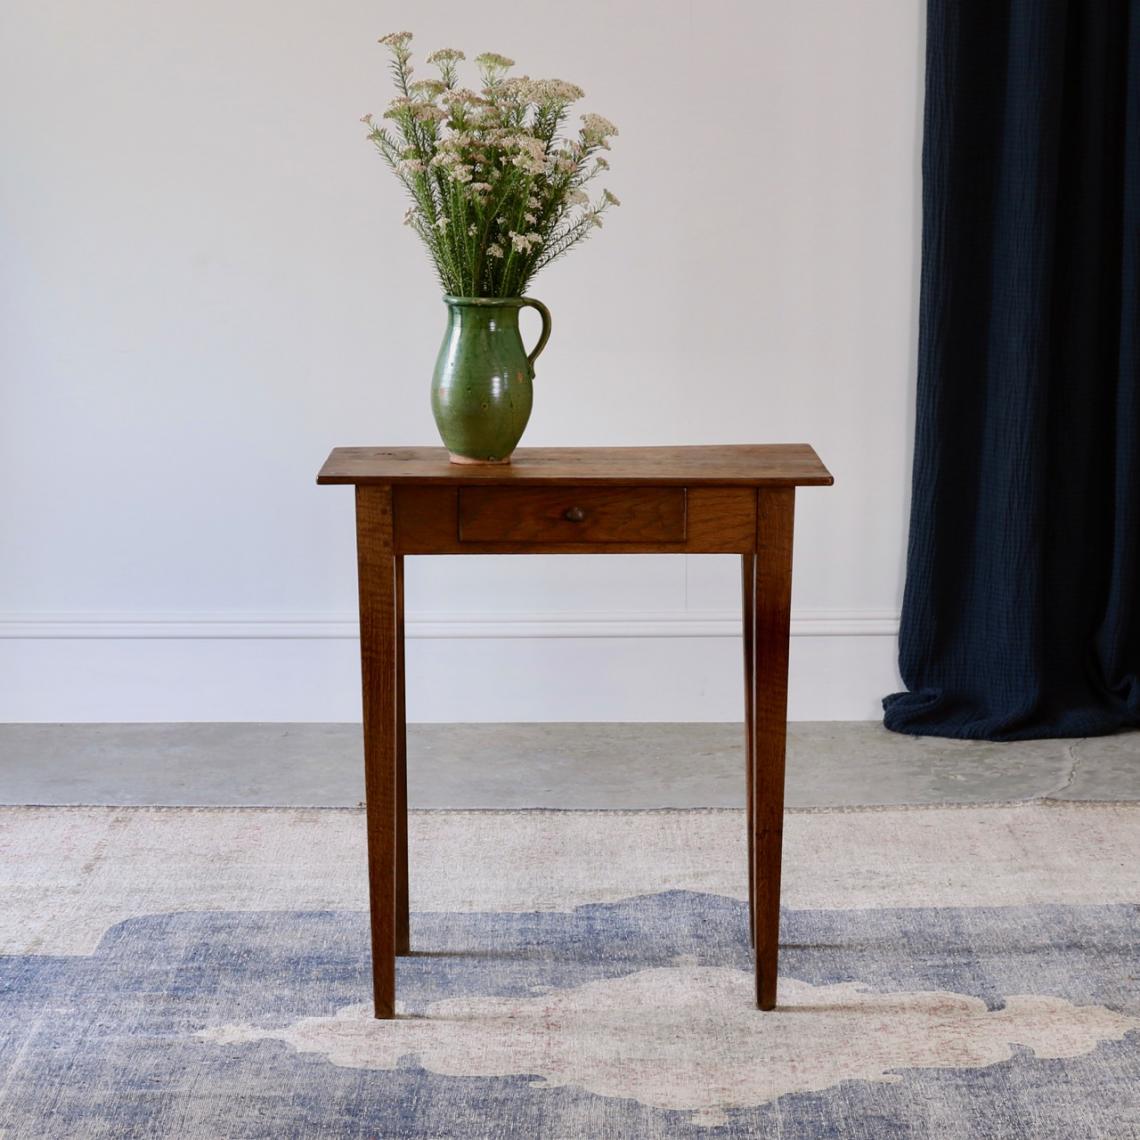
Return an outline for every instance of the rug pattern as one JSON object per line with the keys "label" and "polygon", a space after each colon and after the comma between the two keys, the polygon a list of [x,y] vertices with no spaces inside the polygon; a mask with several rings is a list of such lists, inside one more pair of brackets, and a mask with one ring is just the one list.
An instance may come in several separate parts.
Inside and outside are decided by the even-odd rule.
{"label": "rug pattern", "polygon": [[[781,1008],[763,1016],[749,1008],[750,964],[743,899],[675,879],[662,861],[656,891],[641,868],[638,894],[556,908],[551,900],[590,894],[564,848],[565,828],[625,829],[631,853],[652,848],[709,885],[702,858],[737,855],[739,813],[573,813],[451,813],[421,817],[414,894],[435,904],[413,915],[414,955],[399,962],[400,1020],[381,1024],[368,1017],[367,919],[360,907],[282,907],[274,891],[289,868],[263,859],[265,851],[292,850],[309,904],[323,878],[329,902],[340,902],[347,849],[303,847],[306,814],[263,812],[113,813],[96,809],[0,809],[0,890],[12,903],[0,920],[0,1136],[5,1137],[711,1137],[1140,1137],[1140,919],[1134,870],[1122,857],[1139,837],[1140,810],[1028,807],[941,814],[873,812],[817,817],[810,824],[894,834],[901,866],[914,865],[916,822],[991,825],[997,852],[1020,827],[1026,858],[1020,900],[978,887],[985,905],[909,905],[907,876],[869,886],[853,907],[809,906],[793,891],[782,917]],[[466,882],[447,886],[449,859],[433,839],[465,839],[476,851],[517,822],[541,871],[530,910],[522,894],[481,911]],[[212,829],[226,908],[201,907],[202,884],[166,874],[168,909],[149,909],[170,839],[196,830]],[[1095,832],[1105,863],[1086,869],[1088,903],[1042,901],[1071,872],[1072,852]],[[54,862],[87,869],[65,905],[31,903]],[[149,908],[108,924],[91,948],[65,949],[75,930],[142,897]],[[331,812],[332,834],[357,831],[357,816]],[[117,867],[120,898],[106,897]],[[985,866],[981,847],[961,858]],[[817,876],[840,871],[817,859]]]}

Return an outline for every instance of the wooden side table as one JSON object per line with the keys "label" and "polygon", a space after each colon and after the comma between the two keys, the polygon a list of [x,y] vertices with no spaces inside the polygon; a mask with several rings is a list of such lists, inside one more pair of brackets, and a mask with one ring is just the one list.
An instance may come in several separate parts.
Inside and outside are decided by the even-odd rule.
{"label": "wooden side table", "polygon": [[443,448],[337,448],[319,472],[317,483],[355,485],[373,984],[376,1018],[395,1016],[395,958],[410,951],[408,883],[403,608],[404,555],[562,553],[736,553],[742,565],[750,912],[758,1008],[772,1009],[776,1000],[794,498],[796,486],[831,485],[832,477],[809,445],[761,445],[653,448],[519,449],[508,466],[453,465]]}

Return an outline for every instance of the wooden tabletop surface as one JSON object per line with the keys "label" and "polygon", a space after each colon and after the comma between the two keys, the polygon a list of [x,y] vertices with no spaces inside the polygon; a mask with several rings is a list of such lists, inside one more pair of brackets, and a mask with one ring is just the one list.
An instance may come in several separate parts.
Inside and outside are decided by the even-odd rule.
{"label": "wooden tabletop surface", "polygon": [[508,465],[452,464],[443,447],[380,448],[344,447],[333,449],[317,477],[318,484],[494,484],[627,485],[794,486],[831,485],[834,479],[809,444],[764,444],[657,447],[588,448],[519,448]]}

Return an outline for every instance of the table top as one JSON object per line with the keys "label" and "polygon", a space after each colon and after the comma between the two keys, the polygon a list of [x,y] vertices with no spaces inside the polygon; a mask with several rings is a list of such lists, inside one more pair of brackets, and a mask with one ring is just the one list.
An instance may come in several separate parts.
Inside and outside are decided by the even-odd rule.
{"label": "table top", "polygon": [[443,447],[376,448],[344,447],[333,449],[318,475],[318,484],[390,484],[589,485],[794,486],[831,485],[834,479],[809,444],[764,444],[650,447],[590,448],[519,448],[508,465],[454,464]]}

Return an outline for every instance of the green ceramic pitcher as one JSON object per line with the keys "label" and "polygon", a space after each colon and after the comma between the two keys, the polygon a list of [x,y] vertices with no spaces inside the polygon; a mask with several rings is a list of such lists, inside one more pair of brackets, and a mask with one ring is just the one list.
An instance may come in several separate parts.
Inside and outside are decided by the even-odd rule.
{"label": "green ceramic pitcher", "polygon": [[[532,413],[534,362],[545,346],[551,331],[550,311],[540,302],[528,297],[504,298],[444,296],[449,320],[435,366],[431,392],[433,414],[441,437],[455,463],[508,463]],[[534,350],[527,355],[519,331],[519,312],[524,305],[536,308],[542,319],[542,331]]]}

